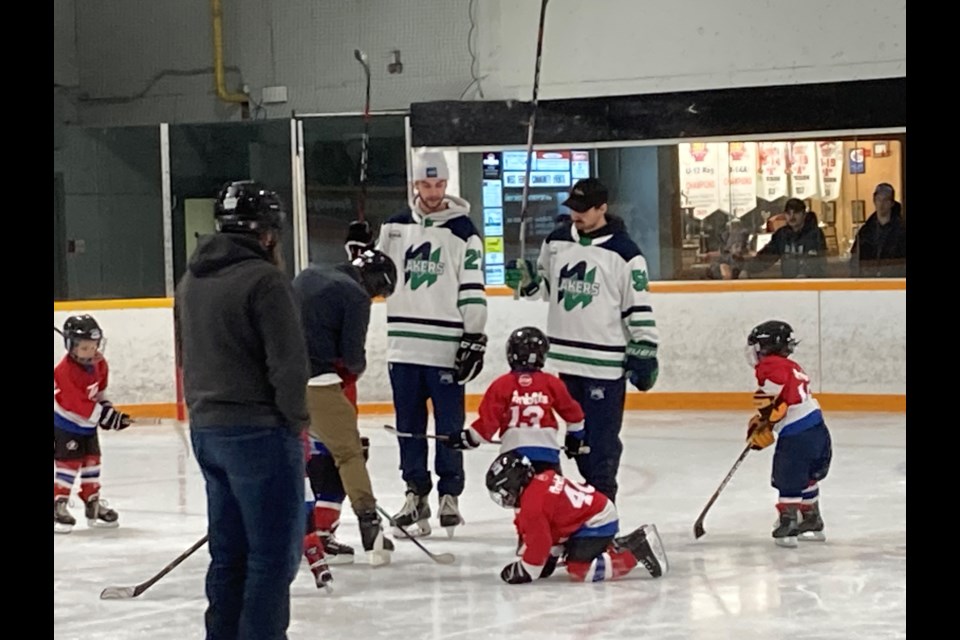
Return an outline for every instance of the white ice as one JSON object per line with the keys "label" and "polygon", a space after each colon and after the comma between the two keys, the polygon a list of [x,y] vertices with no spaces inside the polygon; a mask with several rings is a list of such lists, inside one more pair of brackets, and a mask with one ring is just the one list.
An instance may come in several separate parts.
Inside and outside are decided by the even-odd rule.
{"label": "white ice", "polygon": [[[805,542],[797,549],[777,548],[770,537],[776,494],[769,484],[773,448],[749,454],[706,517],[706,536],[694,541],[693,522],[741,452],[746,418],[741,412],[628,412],[622,434],[624,452],[619,476],[621,529],[625,532],[649,521],[658,525],[670,563],[670,573],[655,581],[640,567],[622,581],[592,584],[570,582],[562,570],[548,580],[517,586],[502,584],[498,571],[514,559],[515,541],[511,513],[494,505],[482,484],[485,470],[497,451],[492,446],[466,453],[467,486],[460,505],[467,523],[450,540],[435,521],[434,535],[422,540],[432,551],[455,553],[455,565],[437,566],[408,541],[398,540],[392,565],[375,570],[364,564],[333,567],[335,592],[329,596],[316,589],[305,561],[292,587],[291,639],[504,638],[734,640],[881,639],[906,637],[906,417],[901,414],[828,413],[834,446],[833,466],[820,491],[827,543]],[[183,428],[171,423],[103,434],[103,497],[121,514],[118,530],[88,529],[78,499],[72,509],[79,522],[70,535],[54,534],[54,631],[56,639],[183,640],[204,637],[204,577],[209,557],[205,546],[137,599],[101,601],[98,594],[107,586],[133,586],[151,577],[206,533],[204,485]],[[370,469],[381,506],[392,514],[404,500],[396,440],[380,428],[385,418],[363,418],[361,431],[372,439]],[[359,548],[359,533],[347,502],[339,537]],[[566,473],[578,478],[574,465],[563,458]]]}

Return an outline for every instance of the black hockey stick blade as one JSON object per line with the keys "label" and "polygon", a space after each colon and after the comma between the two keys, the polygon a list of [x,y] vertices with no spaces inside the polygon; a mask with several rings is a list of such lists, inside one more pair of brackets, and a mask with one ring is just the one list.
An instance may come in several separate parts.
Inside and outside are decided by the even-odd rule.
{"label": "black hockey stick blade", "polygon": [[450,553],[435,554],[430,551],[403,527],[398,525],[393,518],[378,505],[376,508],[379,513],[386,518],[389,523],[418,547],[436,563],[446,565],[453,564],[456,559],[454,555]]}
{"label": "black hockey stick blade", "polygon": [[136,598],[148,589],[185,560],[208,541],[208,534],[204,536],[150,579],[142,583],[132,587],[108,587],[103,590],[100,595],[100,599],[104,600],[113,599],[127,599]]}
{"label": "black hockey stick blade", "polygon": [[706,533],[703,524],[707,513],[719,496],[719,495],[749,452],[751,445],[748,443],[728,473],[710,499],[694,524],[694,531],[695,539],[699,539]]}
{"label": "black hockey stick blade", "polygon": [[423,434],[416,434],[403,432],[399,432],[396,428],[390,425],[384,425],[384,429],[397,437],[407,438],[434,439],[440,441],[445,441],[449,440],[449,436],[445,435]]}

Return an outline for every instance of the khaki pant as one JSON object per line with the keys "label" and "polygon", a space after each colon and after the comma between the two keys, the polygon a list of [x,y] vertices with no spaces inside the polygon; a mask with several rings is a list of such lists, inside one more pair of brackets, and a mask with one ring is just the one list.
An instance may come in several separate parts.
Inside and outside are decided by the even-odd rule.
{"label": "khaki pant", "polygon": [[323,386],[308,386],[307,391],[307,403],[310,416],[310,434],[322,442],[331,453],[338,470],[346,493],[355,512],[370,510],[376,508],[376,502],[365,463],[358,427],[356,410],[346,397],[339,384]]}

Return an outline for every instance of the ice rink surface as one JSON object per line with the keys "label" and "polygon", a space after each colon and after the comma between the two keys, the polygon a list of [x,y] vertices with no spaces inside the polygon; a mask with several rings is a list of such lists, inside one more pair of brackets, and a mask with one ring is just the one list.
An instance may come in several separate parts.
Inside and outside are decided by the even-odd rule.
{"label": "ice rink surface", "polygon": [[[484,472],[498,450],[491,445],[465,453],[467,483],[460,507],[467,522],[450,540],[434,519],[434,534],[422,541],[431,551],[456,554],[455,565],[438,566],[408,541],[398,540],[392,564],[375,570],[363,563],[333,566],[335,592],[328,596],[317,590],[304,560],[292,589],[291,639],[460,639],[505,638],[708,640],[875,640],[906,637],[906,417],[902,414],[826,413],[835,451],[830,475],[820,486],[827,543],[803,542],[798,550],[775,547],[771,538],[776,492],[769,485],[773,448],[749,454],[706,517],[706,536],[694,541],[693,523],[742,450],[747,414],[740,412],[628,412],[622,434],[624,444],[618,504],[624,534],[645,522],[657,524],[671,565],[668,575],[654,581],[640,567],[622,581],[593,584],[571,583],[561,569],[550,579],[516,587],[500,582],[499,570],[514,559],[515,541],[511,513],[494,505],[483,486]],[[100,601],[99,594],[106,586],[133,586],[148,579],[200,538],[206,530],[204,486],[183,426],[169,424],[102,433],[103,456],[102,495],[121,516],[118,530],[89,530],[76,495],[71,510],[79,523],[69,535],[54,535],[54,634],[58,640],[184,640],[203,637],[204,577],[209,557],[205,546],[136,600]],[[372,439],[370,471],[380,504],[391,514],[403,504],[397,441],[380,427],[392,417],[363,417],[361,432]],[[339,538],[360,549],[356,519],[346,502]],[[579,479],[574,463],[563,458],[565,473]]]}

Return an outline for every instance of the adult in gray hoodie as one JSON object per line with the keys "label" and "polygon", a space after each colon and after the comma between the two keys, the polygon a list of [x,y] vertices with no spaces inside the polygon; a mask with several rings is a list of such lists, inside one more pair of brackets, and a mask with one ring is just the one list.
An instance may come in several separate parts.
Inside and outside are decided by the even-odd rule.
{"label": "adult in gray hoodie", "polygon": [[284,213],[278,195],[253,182],[235,182],[224,187],[216,201],[216,233],[201,239],[176,292],[177,347],[180,359],[193,448],[206,483],[210,563],[206,579],[208,607],[205,617],[208,637],[277,639],[286,638],[290,607],[289,589],[299,566],[303,534],[305,454],[302,435],[309,421],[305,398],[308,370],[307,352],[293,289],[279,265],[279,235]]}

